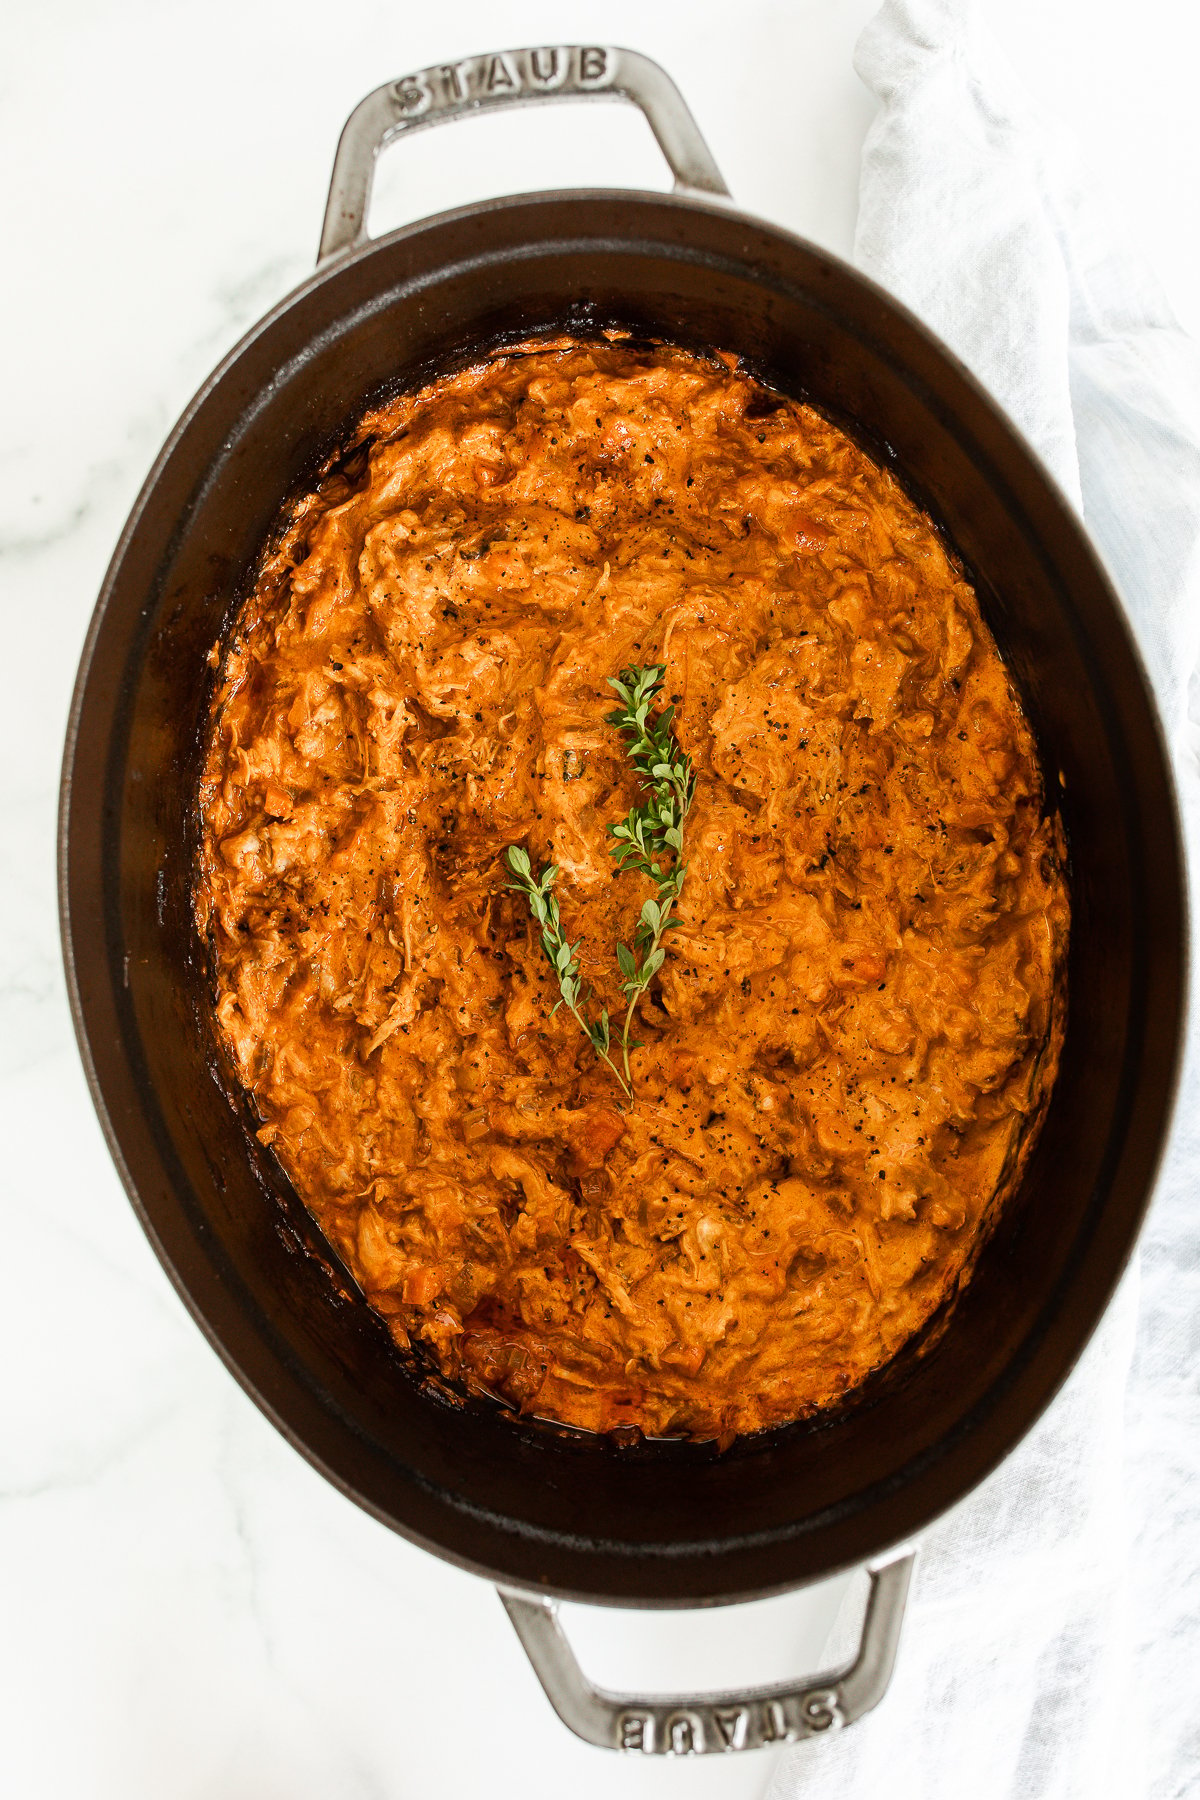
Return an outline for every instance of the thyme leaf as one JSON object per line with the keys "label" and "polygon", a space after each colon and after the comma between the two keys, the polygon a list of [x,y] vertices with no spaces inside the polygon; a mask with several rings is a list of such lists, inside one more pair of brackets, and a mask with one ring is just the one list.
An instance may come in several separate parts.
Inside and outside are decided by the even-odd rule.
{"label": "thyme leaf", "polygon": [[522,894],[540,931],[541,947],[556,976],[560,996],[551,1013],[566,1005],[598,1057],[611,1070],[627,1099],[632,1098],[631,1086],[610,1057],[611,1031],[608,1010],[602,1010],[596,1020],[589,1019],[583,1009],[589,996],[583,994],[578,958],[579,941],[572,945],[563,933],[558,900],[553,890],[559,870],[555,864],[549,864],[535,878],[527,851],[519,845],[507,847],[504,858],[515,880],[507,885],[509,890]]}
{"label": "thyme leaf", "polygon": [[692,763],[673,736],[674,706],[652,716],[651,706],[661,690],[665,668],[630,666],[608,680],[622,704],[606,716],[626,737],[626,753],[638,774],[646,798],[620,821],[607,827],[618,872],[631,870],[648,877],[655,885],[656,894],[642,905],[632,945],[618,944],[616,953],[622,993],[627,1003],[619,1040],[621,1068],[612,1060],[613,1032],[607,1009],[594,1020],[587,1015],[578,959],[579,941],[572,945],[564,935],[554,886],[559,868],[550,863],[535,877],[527,850],[516,844],[506,848],[505,859],[514,879],[507,887],[524,896],[539,931],[542,949],[556,976],[560,997],[552,1011],[566,1005],[598,1057],[611,1070],[627,1100],[634,1098],[629,1053],[643,1045],[630,1037],[635,1006],[665,962],[665,935],[680,923],[674,913],[688,868],[684,858],[684,823],[696,790]]}
{"label": "thyme leaf", "polygon": [[656,897],[643,903],[632,947],[620,943],[616,953],[627,1007],[620,1038],[626,1085],[633,1091],[628,1051],[639,1046],[629,1038],[636,1004],[665,961],[664,937],[680,923],[674,913],[688,868],[683,856],[685,820],[696,790],[691,760],[673,737],[674,705],[653,716],[649,709],[663,687],[664,666],[629,667],[608,681],[623,704],[605,717],[626,736],[626,752],[648,796],[620,822],[608,826],[618,870],[633,870],[648,877],[656,886]]}

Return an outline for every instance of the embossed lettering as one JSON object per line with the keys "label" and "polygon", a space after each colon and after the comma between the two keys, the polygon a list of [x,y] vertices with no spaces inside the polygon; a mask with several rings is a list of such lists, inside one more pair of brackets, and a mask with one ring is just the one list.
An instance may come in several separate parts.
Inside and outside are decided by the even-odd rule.
{"label": "embossed lettering", "polygon": [[644,1715],[633,1713],[626,1713],[619,1716],[618,1725],[620,1736],[620,1747],[624,1750],[648,1750],[646,1739],[646,1726],[648,1721]]}
{"label": "embossed lettering", "polygon": [[393,88],[394,101],[404,113],[411,114],[428,107],[431,99],[430,92],[419,77],[407,77],[396,83]]}
{"label": "embossed lettering", "polygon": [[781,1741],[787,1737],[787,1729],[780,1701],[772,1700],[764,1705],[763,1714],[764,1718],[763,1739],[766,1743]]}
{"label": "embossed lettering", "polygon": [[515,91],[520,87],[520,82],[504,56],[498,54],[491,57],[484,85],[488,93],[508,91]]}
{"label": "embossed lettering", "polygon": [[714,1717],[718,1731],[726,1747],[740,1750],[745,1740],[748,1723],[748,1714],[744,1707],[732,1710],[714,1709]]}
{"label": "embossed lettering", "polygon": [[608,71],[607,52],[603,47],[593,47],[580,48],[580,68],[579,77],[581,82],[598,82],[606,78]]}
{"label": "embossed lettering", "polygon": [[696,1738],[698,1722],[693,1714],[680,1713],[671,1716],[666,1723],[668,1741],[672,1753],[676,1755],[689,1755],[696,1749]]}
{"label": "embossed lettering", "polygon": [[448,91],[448,99],[461,99],[466,97],[467,91],[462,78],[461,70],[464,65],[444,65],[438,71],[442,78]]}
{"label": "embossed lettering", "polygon": [[815,1690],[805,1695],[801,1710],[804,1721],[810,1731],[821,1732],[844,1725],[845,1721],[840,1704],[840,1697],[837,1689]]}
{"label": "embossed lettering", "polygon": [[558,79],[561,53],[558,47],[544,47],[531,50],[529,60],[531,73],[535,81],[543,85],[550,85]]}

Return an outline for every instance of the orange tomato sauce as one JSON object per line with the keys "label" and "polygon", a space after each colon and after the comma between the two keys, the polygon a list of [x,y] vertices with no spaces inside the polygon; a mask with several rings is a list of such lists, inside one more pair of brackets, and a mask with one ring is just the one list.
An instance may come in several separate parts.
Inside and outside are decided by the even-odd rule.
{"label": "orange tomato sauce", "polygon": [[[894,477],[816,411],[763,387],[733,363],[664,347],[559,339],[496,355],[383,405],[362,420],[349,454],[289,514],[225,649],[203,782],[196,913],[211,950],[220,1030],[268,1144],[399,1347],[418,1344],[447,1380],[574,1427],[720,1439],[798,1418],[840,1402],[953,1298],[1028,1154],[1058,1066],[1069,914],[1059,822],[1047,814],[1032,731],[964,573]],[[642,798],[610,711],[609,675],[655,662],[698,781],[685,835],[686,880],[664,964],[638,1009],[630,1105],[570,1017],[502,856],[511,843],[556,866],[563,923],[595,999],[621,1018],[615,945],[629,942],[650,882],[615,870],[607,828]]]}

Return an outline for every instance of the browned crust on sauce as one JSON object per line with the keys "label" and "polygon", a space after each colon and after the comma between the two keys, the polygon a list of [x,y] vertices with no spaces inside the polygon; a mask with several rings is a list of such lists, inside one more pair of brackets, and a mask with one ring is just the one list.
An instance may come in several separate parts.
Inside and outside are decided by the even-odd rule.
{"label": "browned crust on sauce", "polygon": [[[214,952],[219,1026],[271,1144],[306,1204],[403,1347],[419,1339],[445,1375],[570,1425],[722,1439],[835,1404],[912,1337],[959,1284],[1028,1151],[1058,1066],[1068,911],[1058,822],[1046,817],[1033,739],[973,592],[926,519],[889,474],[814,410],[766,391],[724,359],[560,340],[489,360],[390,403],[363,421],[356,478],[337,477],[297,506],[238,623],[222,675],[202,790],[197,916]],[[637,1023],[636,1104],[629,1110],[564,1010],[520,899],[506,891],[505,845],[557,863],[564,920],[598,1000],[617,1010],[615,943],[629,940],[648,884],[614,872],[604,829],[638,798],[609,710],[606,677],[631,662],[665,662],[678,735],[698,770],[680,928]]]}

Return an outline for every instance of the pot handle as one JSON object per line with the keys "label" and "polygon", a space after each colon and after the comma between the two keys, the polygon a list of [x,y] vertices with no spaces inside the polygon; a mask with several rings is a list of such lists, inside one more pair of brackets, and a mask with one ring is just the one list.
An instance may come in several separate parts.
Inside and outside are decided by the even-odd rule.
{"label": "pot handle", "polygon": [[663,1697],[614,1693],[595,1687],[584,1675],[562,1631],[555,1602],[503,1589],[499,1594],[544,1689],[559,1718],[577,1735],[597,1747],[655,1754],[687,1755],[740,1751],[822,1735],[857,1720],[881,1700],[891,1679],[916,1550],[905,1547],[869,1567],[870,1587],[858,1650],[852,1663],[808,1681],[686,1697]]}
{"label": "pot handle", "polygon": [[363,99],[350,115],[338,142],[317,262],[350,251],[366,241],[366,219],[376,159],[383,146],[402,133],[484,111],[548,101],[619,98],[637,105],[646,117],[674,177],[675,188],[728,197],[728,189],[678,88],[658,64],[637,52],[612,46],[558,45],[499,52],[426,68],[381,86]]}

